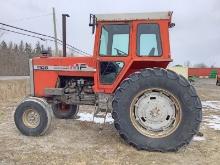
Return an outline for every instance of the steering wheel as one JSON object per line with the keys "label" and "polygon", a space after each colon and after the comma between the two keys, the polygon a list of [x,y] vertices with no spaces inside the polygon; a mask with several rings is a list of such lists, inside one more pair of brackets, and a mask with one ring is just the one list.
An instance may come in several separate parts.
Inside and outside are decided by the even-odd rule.
{"label": "steering wheel", "polygon": [[102,62],[101,65],[101,75],[105,75],[111,73],[117,73],[119,69],[119,67],[117,63],[113,62]]}
{"label": "steering wheel", "polygon": [[117,51],[117,55],[120,55],[127,56],[127,53],[124,52],[116,48],[113,48]]}

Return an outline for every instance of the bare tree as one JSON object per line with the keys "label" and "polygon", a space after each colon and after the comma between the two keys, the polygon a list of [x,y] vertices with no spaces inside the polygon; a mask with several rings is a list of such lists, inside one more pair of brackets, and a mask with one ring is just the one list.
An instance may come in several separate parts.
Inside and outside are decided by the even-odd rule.
{"label": "bare tree", "polygon": [[191,64],[189,60],[187,60],[184,64],[184,66],[189,67],[191,66]]}

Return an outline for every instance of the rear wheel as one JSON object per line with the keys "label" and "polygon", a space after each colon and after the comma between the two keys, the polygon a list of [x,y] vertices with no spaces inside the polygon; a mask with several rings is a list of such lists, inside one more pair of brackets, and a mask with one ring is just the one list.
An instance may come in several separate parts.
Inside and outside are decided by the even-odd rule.
{"label": "rear wheel", "polygon": [[201,102],[193,86],[183,77],[173,72],[162,69],[157,68],[153,69],[145,69],[135,73],[125,80],[122,83],[115,93],[113,101],[113,111],[112,115],[114,119],[115,128],[119,131],[120,136],[126,141],[137,148],[152,151],[175,151],[184,145],[189,143],[194,135],[198,132],[202,116],[201,106]]}
{"label": "rear wheel", "polygon": [[70,105],[62,103],[58,103],[60,104],[53,104],[52,107],[53,112],[56,118],[63,119],[77,118],[76,117],[76,116],[78,112],[78,106],[76,105]]}

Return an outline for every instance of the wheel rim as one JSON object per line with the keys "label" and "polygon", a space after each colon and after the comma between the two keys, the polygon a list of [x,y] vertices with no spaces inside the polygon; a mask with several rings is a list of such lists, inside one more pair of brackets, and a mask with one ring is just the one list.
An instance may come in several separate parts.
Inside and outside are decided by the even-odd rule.
{"label": "wheel rim", "polygon": [[179,102],[174,95],[167,91],[162,89],[146,89],[136,95],[131,104],[130,111],[130,115],[132,123],[137,130],[144,135],[150,137],[155,138],[159,138],[168,136],[174,132],[178,127],[181,120],[182,115],[181,112],[180,104]]}
{"label": "wheel rim", "polygon": [[25,126],[31,128],[36,128],[40,123],[40,116],[38,112],[36,110],[32,109],[29,109],[25,111],[22,116],[22,120]]}
{"label": "wheel rim", "polygon": [[65,112],[69,112],[70,110],[70,105],[66,104],[64,104],[60,103],[59,105],[58,103],[58,110],[65,113]]}

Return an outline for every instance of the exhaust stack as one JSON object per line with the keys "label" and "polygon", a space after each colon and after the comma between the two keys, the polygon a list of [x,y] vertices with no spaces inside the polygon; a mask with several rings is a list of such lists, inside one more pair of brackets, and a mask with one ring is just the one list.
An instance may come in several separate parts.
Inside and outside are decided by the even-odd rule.
{"label": "exhaust stack", "polygon": [[63,38],[63,57],[66,57],[66,17],[71,17],[67,14],[62,14],[62,24]]}

